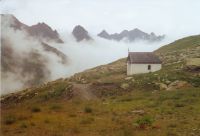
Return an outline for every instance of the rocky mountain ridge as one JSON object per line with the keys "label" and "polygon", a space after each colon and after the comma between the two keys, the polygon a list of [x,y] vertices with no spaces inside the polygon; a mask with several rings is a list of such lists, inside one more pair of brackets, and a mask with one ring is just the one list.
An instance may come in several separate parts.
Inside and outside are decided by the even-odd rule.
{"label": "rocky mountain ridge", "polygon": [[[14,15],[8,14],[1,14],[1,16],[2,22],[0,23],[8,23],[6,24],[11,26],[10,27],[14,28],[16,30],[22,30],[26,32],[29,36],[32,36],[42,41],[46,40],[49,41],[53,41],[59,43],[63,43],[63,41],[61,40],[59,35],[57,31],[56,30],[52,30],[52,28],[46,24],[44,23],[39,23],[35,25],[29,26],[19,21]],[[8,24],[9,23],[11,24]]]}
{"label": "rocky mountain ridge", "polygon": [[126,40],[130,42],[133,42],[137,40],[142,40],[152,42],[160,41],[164,39],[165,37],[164,35],[160,36],[156,36],[153,32],[149,34],[142,31],[137,28],[134,29],[129,31],[127,30],[123,30],[122,32],[118,33],[110,34],[104,30],[100,33],[98,35],[99,37],[104,38],[109,40],[113,40],[117,41]]}

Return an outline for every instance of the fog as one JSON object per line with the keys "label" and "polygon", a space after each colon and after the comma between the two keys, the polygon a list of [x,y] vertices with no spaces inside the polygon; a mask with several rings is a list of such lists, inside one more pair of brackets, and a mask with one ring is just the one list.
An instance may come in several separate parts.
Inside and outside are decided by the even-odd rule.
{"label": "fog", "polygon": [[[37,24],[39,22],[44,22],[54,29],[58,30],[59,33],[64,41],[64,44],[60,44],[51,42],[47,43],[67,55],[67,65],[60,63],[59,57],[52,53],[47,52],[43,49],[40,40],[27,36],[26,32],[13,30],[9,28],[9,30],[5,30],[6,26],[1,26],[3,35],[1,37],[8,37],[10,43],[8,47],[12,48],[13,52],[11,58],[17,58],[15,63],[13,62],[4,69],[8,72],[3,72],[1,67],[1,79],[2,83],[1,94],[5,94],[23,89],[24,88],[54,80],[63,77],[68,77],[78,72],[101,65],[106,64],[127,56],[128,51],[152,51],[177,39],[187,36],[199,34],[200,30],[200,18],[198,18],[200,11],[200,0],[194,0],[189,1],[183,0],[170,0],[166,1],[162,0],[122,0],[72,0],[18,0],[0,0],[0,12],[4,14],[12,14],[18,18],[22,22],[29,25]],[[108,31],[108,33],[118,33],[126,29],[131,30],[135,28],[138,28],[147,33],[153,32],[159,35],[165,34],[166,38],[161,42],[157,42],[151,43],[143,41],[137,41],[133,43],[129,43],[124,41],[119,42],[106,40],[95,36],[104,29]],[[89,33],[93,40],[91,41],[84,41],[77,43],[73,36],[71,34],[72,29],[78,24],[83,26]],[[27,70],[28,65],[37,65],[36,70],[31,68]],[[35,54],[38,56],[32,61],[30,61]]]}
{"label": "fog", "polygon": [[[168,38],[160,42],[153,42],[153,43],[142,41],[138,41],[131,43],[120,41],[121,42],[107,40],[98,37],[94,35],[92,35],[93,40],[89,41],[76,42],[76,41],[73,36],[69,33],[64,33],[62,37],[62,39],[64,39],[65,44],[58,44],[52,43],[53,47],[57,48],[63,52],[68,56],[69,61],[69,65],[63,69],[58,70],[58,67],[55,68],[55,71],[59,70],[61,75],[66,75],[64,76],[68,77],[74,74],[85,70],[91,68],[101,65],[110,63],[119,59],[127,57],[128,53],[128,50],[132,52],[136,51],[137,52],[148,52],[153,51],[164,45],[168,44],[172,40]],[[55,77],[57,76],[58,77],[56,72]]]}
{"label": "fog", "polygon": [[8,22],[5,21],[6,23],[2,25],[2,39],[6,39],[6,42],[2,42],[2,61],[3,59],[2,68],[2,75],[1,79],[2,81],[1,94],[6,94],[20,90],[26,88],[37,85],[60,78],[64,78],[69,77],[76,73],[101,65],[110,63],[117,60],[121,58],[127,57],[128,51],[152,51],[170,42],[170,39],[166,38],[163,42],[156,42],[152,43],[143,41],[137,41],[133,43],[129,43],[125,41],[116,42],[108,40],[92,35],[93,40],[77,42],[71,33],[66,32],[61,34],[62,39],[64,40],[64,44],[60,44],[53,42],[48,42],[49,45],[63,52],[67,57],[67,64],[60,63],[59,57],[52,53],[45,51],[42,47],[41,42],[37,39],[30,36],[23,30],[15,30],[8,26],[6,26]]}
{"label": "fog", "polygon": [[8,19],[1,22],[1,33],[2,31],[1,40],[1,94],[5,94],[13,92],[29,87],[43,83],[54,79],[61,75],[58,74],[58,76],[54,76],[54,72],[58,73],[60,72],[53,68],[53,66],[57,66],[62,67],[66,66],[65,64],[61,63],[60,58],[55,54],[46,51],[39,40],[28,35],[25,31],[21,30],[14,30],[16,29],[10,27],[12,20]]}

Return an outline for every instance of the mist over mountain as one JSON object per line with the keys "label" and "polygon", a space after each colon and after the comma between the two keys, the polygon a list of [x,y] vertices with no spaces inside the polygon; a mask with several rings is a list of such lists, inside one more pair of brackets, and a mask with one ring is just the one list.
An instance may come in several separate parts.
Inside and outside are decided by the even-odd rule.
{"label": "mist over mountain", "polygon": [[[41,41],[53,41],[59,43],[63,43],[63,41],[61,40],[59,35],[57,31],[55,30],[51,30],[53,29],[46,24],[44,23],[39,23],[35,25],[29,26],[21,22],[14,16],[10,14],[1,14],[2,21],[3,21],[9,25],[11,27],[15,29],[13,30],[22,30],[26,32],[29,36],[32,36],[36,38]],[[5,22],[6,19],[9,22]]]}
{"label": "mist over mountain", "polygon": [[[165,37],[165,35],[161,35],[157,36],[154,32],[152,32],[149,34],[144,32],[139,29],[135,28],[135,29],[128,31],[129,30],[124,30],[120,33],[109,34],[106,30],[101,30],[103,31],[96,35],[96,36],[109,40],[122,41],[133,42],[141,40],[141,41],[156,42],[162,41]],[[82,26],[78,25],[76,26],[75,26],[72,32],[72,34],[75,38],[77,42],[84,41],[82,40],[88,41],[93,39],[89,34],[89,32]]]}
{"label": "mist over mountain", "polygon": [[155,42],[163,40],[165,37],[164,35],[160,36],[156,36],[153,32],[149,34],[144,32],[139,29],[135,28],[135,29],[128,31],[129,30],[124,30],[120,33],[109,34],[109,33],[105,31],[107,30],[104,30],[100,33],[98,35],[99,37],[104,38],[110,40],[114,40],[118,41],[125,40],[129,42],[133,42],[137,40],[143,40],[151,42]]}
{"label": "mist over mountain", "polygon": [[200,0],[165,0],[106,0],[0,0],[0,15],[1,61],[0,118],[0,132],[2,136],[118,136],[200,136],[200,56],[200,20],[199,16],[200,10]]}
{"label": "mist over mountain", "polygon": [[[51,27],[44,23],[39,23],[35,25],[29,26],[19,21],[16,17],[12,15],[5,14],[1,15],[2,19],[1,23],[2,29],[2,33],[1,40],[2,44],[1,48],[2,52],[2,70],[1,68],[2,76],[2,94],[8,93],[28,87],[34,86],[40,84],[44,82],[51,81],[61,77],[68,77],[74,74],[96,66],[109,63],[123,57],[126,57],[128,48],[133,51],[140,51],[145,49],[147,51],[151,51],[156,49],[162,45],[159,41],[151,44],[146,42],[145,40],[139,42],[137,41],[130,43],[120,41],[108,40],[94,35],[90,35],[88,31],[83,27],[79,25],[74,28],[71,34],[68,35],[64,33],[65,34],[60,35],[57,31],[52,29]],[[62,39],[60,38],[62,35]]]}
{"label": "mist over mountain", "polygon": [[51,79],[52,79],[52,72],[51,68],[52,62],[58,64],[67,65],[68,60],[66,55],[57,49],[46,43],[47,41],[60,42],[59,36],[57,32],[52,30],[50,27],[45,24],[36,25],[30,27],[20,22],[17,18],[12,15],[1,15],[1,25],[2,29],[1,42],[1,58],[2,64],[1,62],[1,66],[2,79],[1,77],[2,85],[2,91],[15,91],[16,89],[20,89],[24,87],[28,87],[40,84]]}
{"label": "mist over mountain", "polygon": [[39,23],[35,25],[31,25],[33,26],[29,27],[28,32],[31,36],[38,37],[38,36],[41,37],[43,37],[39,39],[42,40],[42,38],[44,38],[48,40],[54,40],[54,41],[59,43],[63,43],[63,42],[60,38],[58,32],[56,30],[52,30],[51,27],[50,28],[47,24],[43,23]]}
{"label": "mist over mountain", "polygon": [[86,31],[85,28],[79,25],[75,26],[72,32],[72,33],[75,38],[77,42],[79,42],[83,40],[87,40],[86,41],[93,39],[89,36],[87,29]]}

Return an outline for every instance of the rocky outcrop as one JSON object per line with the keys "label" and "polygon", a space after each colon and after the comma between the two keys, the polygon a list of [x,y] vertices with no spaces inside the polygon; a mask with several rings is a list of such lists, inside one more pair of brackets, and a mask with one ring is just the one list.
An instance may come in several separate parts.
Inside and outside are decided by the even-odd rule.
{"label": "rocky outcrop", "polygon": [[168,86],[166,84],[162,83],[156,83],[156,85],[158,85],[160,90],[167,90]]}
{"label": "rocky outcrop", "polygon": [[27,30],[30,35],[40,39],[41,40],[44,38],[48,40],[57,42],[58,43],[63,43],[63,42],[59,37],[59,35],[57,31],[55,30],[51,30],[53,29],[46,24],[44,23],[38,23],[38,24],[30,26],[29,28],[28,26],[28,30]]}
{"label": "rocky outcrop", "polygon": [[177,80],[168,85],[168,86],[167,90],[171,91],[169,90],[174,90],[179,89],[192,87],[193,86],[186,81],[181,81]]}
{"label": "rocky outcrop", "polygon": [[129,84],[127,83],[122,83],[120,87],[121,88],[124,90],[128,89],[129,88]]}
{"label": "rocky outcrop", "polygon": [[72,32],[72,33],[78,43],[79,42],[84,40],[88,40],[86,41],[93,39],[89,36],[88,31],[85,30],[82,26],[78,25],[76,26],[75,27]]}
{"label": "rocky outcrop", "polygon": [[181,81],[177,80],[175,81],[168,84],[168,85],[164,83],[155,83],[159,88],[161,90],[173,91],[174,90],[186,88],[192,87],[192,85],[186,81]]}
{"label": "rocky outcrop", "polygon": [[120,41],[124,39],[129,40],[127,41],[132,42],[136,40],[143,40],[152,42],[159,41],[163,40],[165,36],[164,35],[160,36],[156,36],[153,32],[150,34],[144,32],[136,28],[137,29],[129,30],[131,31],[125,30],[124,30],[120,33],[109,34],[109,33],[104,30],[100,33],[98,35],[99,37],[104,38],[109,40],[113,40]]}
{"label": "rocky outcrop", "polygon": [[63,64],[67,64],[67,56],[63,53],[57,49],[43,42],[41,43],[45,51],[51,52],[58,56],[61,60],[62,65]]}
{"label": "rocky outcrop", "polygon": [[25,31],[28,35],[36,38],[40,40],[41,41],[47,40],[48,41],[54,41],[58,43],[63,43],[63,41],[61,40],[59,35],[57,31],[56,30],[52,30],[52,28],[46,24],[44,23],[39,23],[35,25],[29,26],[25,24],[24,24],[21,22],[14,16],[10,14],[1,14],[1,18],[2,22],[1,20],[2,25],[8,25],[6,26],[11,27],[15,29],[16,30],[21,30]]}

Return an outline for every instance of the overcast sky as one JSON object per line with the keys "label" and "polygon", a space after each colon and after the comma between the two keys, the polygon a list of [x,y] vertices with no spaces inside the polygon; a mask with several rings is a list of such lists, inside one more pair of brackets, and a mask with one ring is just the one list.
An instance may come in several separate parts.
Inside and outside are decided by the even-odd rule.
{"label": "overcast sky", "polygon": [[157,34],[165,34],[169,36],[174,36],[179,37],[196,34],[200,34],[200,0],[0,0],[0,9],[2,13],[12,13],[19,19],[23,22],[29,25],[34,24],[38,22],[45,22],[55,29],[62,31],[66,31],[71,32],[75,25],[79,24],[85,27],[90,33],[94,34],[99,33],[102,29],[106,29],[109,32],[119,32],[125,29],[130,30],[136,27],[144,31],[149,33],[153,31]]}

